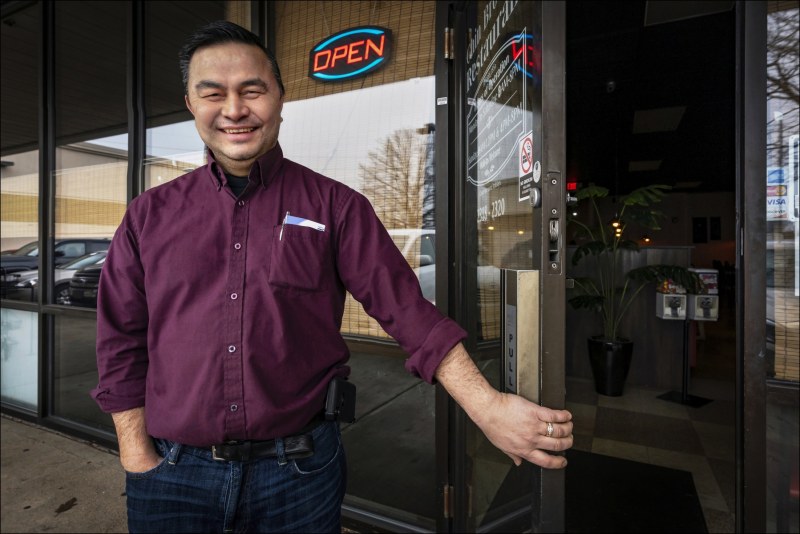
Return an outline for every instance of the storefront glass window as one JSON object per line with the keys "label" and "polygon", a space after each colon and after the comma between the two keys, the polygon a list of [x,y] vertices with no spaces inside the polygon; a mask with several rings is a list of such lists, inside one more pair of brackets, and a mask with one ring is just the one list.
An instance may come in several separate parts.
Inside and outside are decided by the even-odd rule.
{"label": "storefront glass window", "polygon": [[[102,257],[125,211],[127,191],[128,148],[127,75],[129,2],[59,2],[54,5],[55,29],[55,120],[56,156],[53,183],[55,200],[53,248],[55,293],[53,303],[91,308],[95,307]],[[110,416],[101,412],[88,393],[97,383],[94,340],[96,327],[94,317],[55,316],[53,414],[108,430],[112,428]],[[83,265],[75,270],[72,265]]]}
{"label": "storefront glass window", "polygon": [[798,146],[800,138],[800,57],[797,46],[800,35],[800,11],[795,3],[769,2],[767,21],[767,154],[766,187],[767,250],[766,295],[768,376],[767,401],[767,509],[768,532],[789,532],[798,530],[797,496],[798,464],[798,383],[800,379],[800,202],[800,175]]}
{"label": "storefront glass window", "polygon": [[[435,116],[434,72],[434,2],[334,2],[275,2],[275,50],[286,91],[279,141],[286,157],[351,187],[366,195],[402,253],[417,272],[426,298],[435,300],[434,156]],[[437,492],[435,480],[434,389],[407,374],[401,357],[357,351],[351,355],[352,381],[358,385],[357,423],[343,427],[343,437],[349,458],[347,503],[412,523],[435,528]],[[310,51],[338,33],[366,26],[388,29],[383,45],[392,55],[381,68],[351,79],[332,69],[324,73],[338,78],[313,77],[309,73]],[[348,336],[370,339],[388,338],[376,321],[366,314],[359,303],[348,294],[341,331]],[[350,63],[362,61],[367,51],[366,37],[353,40],[349,47]],[[378,36],[369,51],[374,62],[382,43]],[[316,66],[321,68],[328,57],[328,67],[332,60],[323,52]]]}
{"label": "storefront glass window", "polygon": [[[38,46],[41,24],[41,11],[38,3],[5,16],[0,25],[0,69],[3,73],[0,94],[0,246],[0,299],[36,301],[35,284],[24,288],[16,288],[24,273],[26,278],[38,279],[38,210],[39,196],[38,105],[37,96],[39,55]],[[38,407],[38,313],[4,308],[0,310],[0,398],[3,403],[35,411]],[[13,77],[4,73],[14,72]]]}
{"label": "storefront glass window", "polygon": [[1,396],[2,402],[33,410],[38,407],[38,318],[37,313],[3,308],[0,312],[0,328],[2,332],[0,346],[0,373],[2,377]]}
{"label": "storefront glass window", "polygon": [[100,265],[92,265],[76,270],[63,270],[64,265],[88,254],[106,251],[125,210],[128,157],[128,118],[126,101],[127,89],[127,38],[130,7],[128,2],[60,2],[55,4],[56,74],[55,80],[56,168],[54,173],[55,211],[54,261],[56,266],[54,303],[95,308]]}
{"label": "storefront glass window", "polygon": [[38,209],[39,197],[38,104],[37,97],[39,53],[38,44],[41,23],[40,6],[36,4],[11,14],[3,19],[0,31],[2,42],[0,49],[0,68],[3,73],[15,73],[2,76],[0,135],[0,238],[0,299],[37,301],[36,282],[38,278]]}
{"label": "storefront glass window", "polygon": [[100,429],[107,430],[113,429],[113,423],[110,415],[102,412],[89,393],[98,384],[98,374],[95,355],[96,331],[94,318],[75,317],[60,315],[55,317],[55,343],[53,412],[59,416]]}

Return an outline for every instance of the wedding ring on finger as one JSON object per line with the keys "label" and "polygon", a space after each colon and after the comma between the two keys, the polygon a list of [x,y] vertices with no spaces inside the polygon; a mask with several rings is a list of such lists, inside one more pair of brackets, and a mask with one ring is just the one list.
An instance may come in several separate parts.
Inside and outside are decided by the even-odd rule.
{"label": "wedding ring on finger", "polygon": [[552,436],[554,429],[554,428],[551,422],[548,422],[547,425],[546,433],[546,437],[552,437]]}

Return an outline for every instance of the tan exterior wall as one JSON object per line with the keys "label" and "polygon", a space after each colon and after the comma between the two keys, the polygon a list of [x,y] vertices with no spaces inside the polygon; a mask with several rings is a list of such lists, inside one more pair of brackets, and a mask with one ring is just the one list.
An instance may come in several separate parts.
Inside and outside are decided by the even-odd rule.
{"label": "tan exterior wall", "polygon": [[[414,78],[433,75],[434,53],[434,24],[435,2],[381,1],[305,1],[301,2],[275,2],[275,17],[277,21],[275,51],[286,92],[286,101],[301,100],[336,93],[367,88]],[[385,67],[367,76],[348,81],[325,83],[311,79],[308,75],[309,53],[314,46],[327,37],[346,29],[365,25],[376,25],[391,29],[393,34],[393,57]]]}

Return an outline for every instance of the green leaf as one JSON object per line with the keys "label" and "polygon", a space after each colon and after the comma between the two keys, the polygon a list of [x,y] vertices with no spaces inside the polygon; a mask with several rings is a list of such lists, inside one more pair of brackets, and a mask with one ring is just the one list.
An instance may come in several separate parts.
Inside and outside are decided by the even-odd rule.
{"label": "green leaf", "polygon": [[577,309],[587,309],[591,311],[600,312],[602,311],[604,301],[604,297],[597,295],[578,295],[569,299],[570,305]]}
{"label": "green leaf", "polygon": [[596,279],[588,277],[579,277],[573,279],[575,286],[573,292],[579,295],[600,295],[599,288],[598,290],[599,285]]}
{"label": "green leaf", "polygon": [[621,200],[624,205],[629,206],[637,205],[646,207],[661,201],[666,191],[671,190],[670,186],[658,184],[653,184],[639,188],[624,196]]}
{"label": "green leaf", "polygon": [[629,221],[633,221],[642,226],[652,230],[660,230],[660,221],[665,217],[662,212],[651,208],[637,205],[638,206],[630,206],[628,210],[625,213],[625,219]]}
{"label": "green leaf", "polygon": [[591,255],[596,256],[609,249],[607,245],[601,241],[590,241],[592,242],[585,243],[576,248],[575,252],[573,253],[572,260],[573,265],[576,265],[583,257]]}
{"label": "green leaf", "polygon": [[576,193],[576,197],[578,201],[589,198],[602,198],[607,196],[609,192],[609,189],[599,186],[593,185],[589,185],[589,186],[582,188]]}
{"label": "green leaf", "polygon": [[638,243],[634,241],[625,239],[620,239],[617,245],[617,249],[628,250],[637,252],[641,251]]}
{"label": "green leaf", "polygon": [[704,286],[698,274],[684,267],[673,265],[650,265],[630,270],[627,275],[629,279],[645,283],[659,283],[668,280],[683,287],[689,293],[696,294],[704,292]]}

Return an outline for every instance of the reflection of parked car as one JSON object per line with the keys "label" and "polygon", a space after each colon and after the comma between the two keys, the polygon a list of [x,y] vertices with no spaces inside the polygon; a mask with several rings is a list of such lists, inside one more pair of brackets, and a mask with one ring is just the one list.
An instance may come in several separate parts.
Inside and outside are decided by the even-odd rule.
{"label": "reflection of parked car", "polygon": [[[37,242],[31,242],[12,253],[0,255],[0,296],[6,298],[7,289],[14,286],[18,281],[13,275],[18,272],[38,269],[39,261],[39,250]],[[55,240],[54,257],[55,266],[59,267],[88,253],[107,250],[111,241],[106,238],[69,238]]]}
{"label": "reflection of parked car", "polygon": [[[435,254],[435,229],[389,229],[389,234],[410,265],[415,266],[414,271],[418,278],[424,298],[435,304],[436,293]],[[499,293],[500,271],[497,267],[490,265],[480,265],[477,269],[477,278],[479,302],[481,307],[487,308],[492,305],[499,305]]]}
{"label": "reflection of parked car", "polygon": [[[105,259],[107,251],[100,251],[87,254],[62,265],[54,270],[54,303],[59,304],[70,304],[69,297],[69,281],[79,269],[92,265],[101,264]],[[38,270],[21,271],[7,276],[13,277],[16,282],[11,281],[8,285],[8,298],[16,300],[27,300],[34,301],[38,300],[39,274]]]}
{"label": "reflection of parked car", "polygon": [[27,243],[27,244],[17,249],[7,250],[2,251],[1,255],[20,255],[18,256],[27,255],[36,255],[38,252],[38,241]]}
{"label": "reflection of parked car", "polygon": [[419,280],[423,295],[429,301],[435,303],[435,229],[392,229],[388,231],[395,244],[411,266],[415,266],[414,270]]}
{"label": "reflection of parked car", "polygon": [[75,306],[82,306],[95,308],[97,301],[97,294],[102,264],[97,264],[79,269],[71,279],[69,286],[69,295],[70,303]]}

